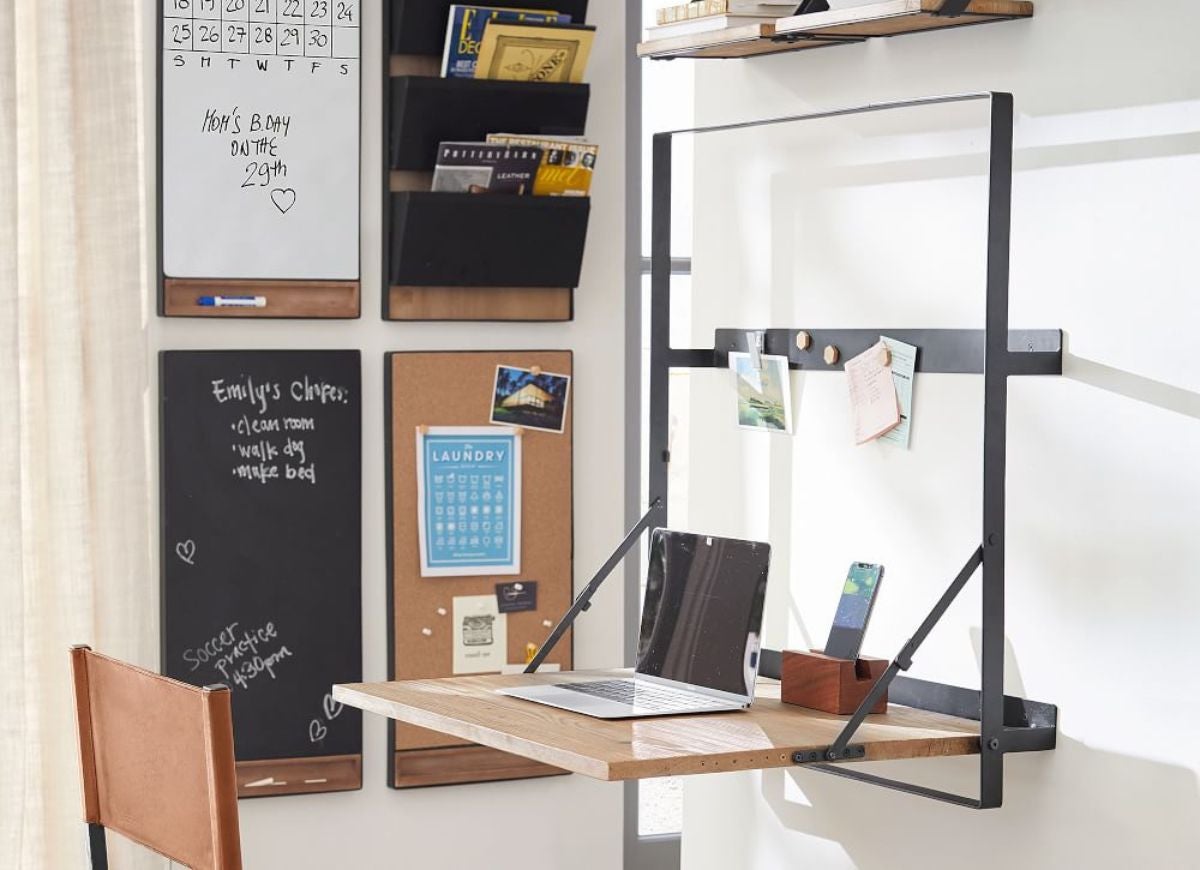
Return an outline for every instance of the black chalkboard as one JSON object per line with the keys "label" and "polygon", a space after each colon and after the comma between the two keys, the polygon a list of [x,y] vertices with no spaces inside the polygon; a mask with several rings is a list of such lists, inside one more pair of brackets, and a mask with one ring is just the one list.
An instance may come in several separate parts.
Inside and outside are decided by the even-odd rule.
{"label": "black chalkboard", "polygon": [[236,755],[239,762],[362,754],[361,713],[335,704],[327,697],[333,683],[361,681],[361,365],[358,351],[209,351],[160,354],[161,424],[163,670],[166,675],[198,685],[223,683],[232,687]]}

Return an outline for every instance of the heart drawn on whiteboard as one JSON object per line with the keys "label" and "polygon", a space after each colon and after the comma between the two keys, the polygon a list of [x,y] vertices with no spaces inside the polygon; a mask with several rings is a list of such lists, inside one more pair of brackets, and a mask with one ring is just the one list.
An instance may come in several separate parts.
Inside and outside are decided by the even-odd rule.
{"label": "heart drawn on whiteboard", "polygon": [[327,735],[328,731],[324,724],[317,719],[310,720],[309,732],[310,742],[314,743],[318,743],[324,740]]}
{"label": "heart drawn on whiteboard", "polygon": [[324,697],[323,707],[326,718],[331,721],[340,715],[344,708],[342,704],[334,700],[330,694],[326,694]]}
{"label": "heart drawn on whiteboard", "polygon": [[271,191],[271,199],[276,208],[283,214],[287,214],[295,204],[297,197],[296,191],[293,188],[281,189],[276,188]]}
{"label": "heart drawn on whiteboard", "polygon": [[196,545],[194,541],[189,539],[176,544],[175,551],[179,559],[189,565],[194,565],[194,559],[196,552]]}

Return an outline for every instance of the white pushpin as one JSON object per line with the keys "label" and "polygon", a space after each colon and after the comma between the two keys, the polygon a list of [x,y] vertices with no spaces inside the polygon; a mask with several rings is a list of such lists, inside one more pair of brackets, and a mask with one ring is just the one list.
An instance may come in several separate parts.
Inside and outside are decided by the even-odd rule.
{"label": "white pushpin", "polygon": [[421,632],[424,636],[428,637],[432,636],[433,632],[430,628],[426,627],[421,630]]}
{"label": "white pushpin", "polygon": [[445,617],[447,615],[447,611],[445,607],[441,607],[437,608],[437,615]]}
{"label": "white pushpin", "polygon": [[548,619],[542,621],[543,627],[549,628],[553,628],[553,622]]}

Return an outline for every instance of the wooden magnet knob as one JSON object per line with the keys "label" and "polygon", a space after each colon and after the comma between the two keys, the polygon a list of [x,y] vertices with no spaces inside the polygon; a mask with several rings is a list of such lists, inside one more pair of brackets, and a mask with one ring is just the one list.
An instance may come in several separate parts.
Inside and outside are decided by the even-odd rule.
{"label": "wooden magnet knob", "polygon": [[429,426],[425,425],[420,425],[416,427],[418,432],[422,437],[428,435],[429,430]]}
{"label": "wooden magnet knob", "polygon": [[840,359],[840,352],[838,348],[832,345],[825,346],[824,355],[824,360],[827,365],[836,365]]}
{"label": "wooden magnet knob", "polygon": [[890,348],[885,344],[881,344],[880,349],[880,366],[887,367],[891,365],[891,355]]}
{"label": "wooden magnet knob", "polygon": [[530,368],[530,373],[536,377],[542,375],[542,370],[540,366],[535,365]]}
{"label": "wooden magnet knob", "polygon": [[797,332],[795,340],[796,347],[802,351],[807,351],[811,347],[812,341],[812,336],[806,331],[802,330]]}

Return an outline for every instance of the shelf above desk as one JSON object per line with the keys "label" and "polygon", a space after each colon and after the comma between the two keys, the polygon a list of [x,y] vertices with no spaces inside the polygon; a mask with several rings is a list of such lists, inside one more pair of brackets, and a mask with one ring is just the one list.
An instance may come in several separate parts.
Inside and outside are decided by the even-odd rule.
{"label": "shelf above desk", "polygon": [[682,36],[653,38],[638,44],[638,57],[662,60],[681,58],[704,59],[732,59],[862,42],[872,38],[902,35],[1000,21],[1028,18],[1034,15],[1034,4],[1028,0],[972,0],[960,14],[939,14],[945,5],[944,0],[885,0],[876,3],[839,10],[780,18],[772,23],[746,25]]}
{"label": "shelf above desk", "polygon": [[[606,781],[795,766],[794,752],[821,753],[836,739],[847,719],[781,703],[779,682],[761,679],[753,708],[744,712],[626,720],[601,720],[494,693],[494,688],[629,674],[622,670],[504,676],[490,675],[431,680],[337,685],[332,693],[335,701],[404,722],[427,728]],[[892,704],[887,714],[868,716],[851,745],[864,747],[860,761],[969,755],[979,753],[979,722]]]}

